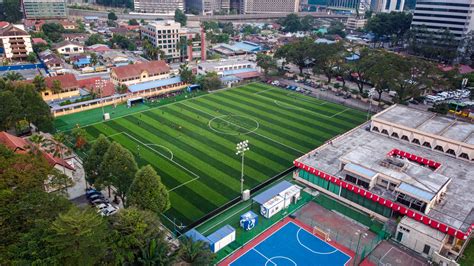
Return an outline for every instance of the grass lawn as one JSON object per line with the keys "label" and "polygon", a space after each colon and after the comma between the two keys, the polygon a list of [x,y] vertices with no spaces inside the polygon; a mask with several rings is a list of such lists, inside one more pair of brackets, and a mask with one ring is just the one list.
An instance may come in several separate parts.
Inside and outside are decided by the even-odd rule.
{"label": "grass lawn", "polygon": [[474,265],[474,241],[471,240],[468,244],[468,245],[464,251],[462,258],[459,260],[459,264],[462,266],[470,266]]}
{"label": "grass lawn", "polygon": [[[365,121],[367,114],[346,107],[260,83],[253,83],[241,87],[209,94],[149,109],[108,121],[93,124],[84,127],[91,141],[103,134],[113,140],[118,142],[132,152],[140,166],[150,164],[155,168],[170,192],[171,209],[165,213],[168,219],[173,220],[178,224],[187,225],[234,198],[239,197],[241,160],[235,153],[236,143],[245,140],[249,140],[250,151],[245,154],[245,188],[252,188],[291,166],[293,160],[335,136],[349,130]],[[61,123],[70,124],[64,116]]]}

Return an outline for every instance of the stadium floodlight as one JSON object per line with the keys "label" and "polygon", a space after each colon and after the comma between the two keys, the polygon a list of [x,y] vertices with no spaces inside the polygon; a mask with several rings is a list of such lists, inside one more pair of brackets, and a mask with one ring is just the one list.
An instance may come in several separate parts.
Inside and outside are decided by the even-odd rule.
{"label": "stadium floodlight", "polygon": [[355,232],[356,233],[354,234],[358,236],[358,240],[357,244],[356,251],[354,259],[354,263],[353,265],[355,266],[356,264],[359,248],[360,242],[361,242],[361,238],[365,238],[369,235],[368,234],[364,232],[364,233],[359,229]]}
{"label": "stadium floodlight", "polygon": [[246,141],[239,142],[236,146],[236,155],[240,155],[242,159],[241,170],[241,196],[243,192],[244,173],[244,158],[245,152],[249,150],[248,140],[244,140]]}

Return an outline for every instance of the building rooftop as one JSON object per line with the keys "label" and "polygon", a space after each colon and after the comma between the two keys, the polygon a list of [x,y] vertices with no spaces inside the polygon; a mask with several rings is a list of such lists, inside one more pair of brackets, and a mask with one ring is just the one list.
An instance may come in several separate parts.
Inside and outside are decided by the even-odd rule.
{"label": "building rooftop", "polygon": [[224,66],[237,65],[248,64],[255,65],[255,63],[248,60],[221,60],[217,61],[208,61],[199,63],[199,66],[206,68],[214,68]]}
{"label": "building rooftop", "polygon": [[474,124],[458,120],[451,117],[439,115],[429,112],[415,109],[400,105],[396,105],[376,115],[372,118],[374,120],[391,124],[395,124],[418,131],[422,133],[426,133],[463,143],[474,144]]}
{"label": "building rooftop", "polygon": [[[404,185],[400,189],[420,197],[428,199],[448,182],[447,191],[441,202],[435,205],[426,215],[431,218],[461,230],[466,231],[474,222],[474,199],[472,195],[473,190],[471,185],[474,180],[474,164],[468,161],[454,158],[443,153],[380,134],[366,130],[366,124],[301,157],[297,161],[331,175],[343,178],[341,162],[352,163],[364,168],[368,171],[382,174],[400,180]],[[381,161],[395,148],[442,164],[436,169],[424,166],[412,161],[402,159],[405,169],[399,170],[382,166]],[[388,199],[394,200],[395,194],[387,190],[381,189],[376,186],[372,189],[373,193]],[[394,117],[402,121],[407,121],[402,117],[385,115],[384,117]],[[419,119],[415,123],[420,123]]]}
{"label": "building rooftop", "polygon": [[128,86],[129,91],[133,93],[134,92],[138,92],[150,89],[157,88],[170,85],[180,83],[182,78],[178,77],[173,77],[171,78],[163,79],[145,82],[132,85]]}
{"label": "building rooftop", "polygon": [[125,79],[140,76],[144,71],[148,72],[148,76],[158,75],[164,73],[168,73],[170,69],[166,62],[162,60],[157,60],[155,61],[151,61],[143,63],[131,64],[124,66],[116,67],[112,69],[112,70],[119,79]]}

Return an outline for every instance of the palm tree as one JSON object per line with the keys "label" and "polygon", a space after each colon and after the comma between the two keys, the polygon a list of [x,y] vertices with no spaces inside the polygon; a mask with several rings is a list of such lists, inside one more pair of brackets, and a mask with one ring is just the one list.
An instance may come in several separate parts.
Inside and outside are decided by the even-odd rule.
{"label": "palm tree", "polygon": [[193,239],[189,237],[184,237],[181,241],[181,246],[179,251],[181,259],[186,262],[195,265],[211,265],[215,255],[211,252],[208,243],[201,241],[193,241]]}
{"label": "palm tree", "polygon": [[40,92],[44,90],[46,86],[44,77],[40,75],[38,75],[33,79],[33,83],[35,87],[36,91]]}
{"label": "palm tree", "polygon": [[6,73],[4,76],[5,79],[8,80],[15,81],[24,80],[23,74],[22,76],[20,73],[13,71]]}
{"label": "palm tree", "polygon": [[40,150],[41,150],[40,147],[42,147],[44,145],[45,139],[42,135],[37,134],[33,134],[29,139],[29,141],[33,144],[32,149],[33,154],[39,154]]}
{"label": "palm tree", "polygon": [[[46,141],[47,145],[47,151],[51,153],[54,157],[57,157],[61,159],[64,159],[64,155],[70,154],[70,149],[66,146],[63,144],[67,139],[65,134],[61,132],[53,135],[53,138]],[[63,172],[65,175],[65,168],[63,165]]]}
{"label": "palm tree", "polygon": [[142,265],[146,266],[159,265],[171,265],[175,262],[177,255],[175,252],[169,254],[169,247],[167,243],[162,240],[152,239],[145,247],[141,248],[141,254],[138,255],[138,262]]}

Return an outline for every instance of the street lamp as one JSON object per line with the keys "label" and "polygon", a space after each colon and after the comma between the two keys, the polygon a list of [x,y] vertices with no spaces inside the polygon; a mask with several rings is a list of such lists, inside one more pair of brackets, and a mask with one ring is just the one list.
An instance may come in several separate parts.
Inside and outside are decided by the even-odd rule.
{"label": "street lamp", "polygon": [[[100,78],[101,79],[99,79],[95,81],[95,86],[97,90],[98,88],[100,95],[101,100],[102,102],[103,100],[103,90],[107,82],[107,81]],[[105,114],[104,107],[103,101],[102,103],[102,107],[103,119],[104,117],[104,112]]]}
{"label": "street lamp", "polygon": [[248,144],[248,140],[246,140],[241,142],[236,145],[236,155],[240,155],[242,159],[241,170],[241,195],[243,194],[243,190],[244,174],[244,158],[245,152],[249,150]]}
{"label": "street lamp", "polygon": [[353,265],[355,266],[356,264],[360,242],[362,237],[364,238],[368,236],[368,234],[367,233],[363,233],[359,230],[356,231],[358,232],[354,233],[359,236],[356,248],[356,252],[355,254],[354,261]]}

